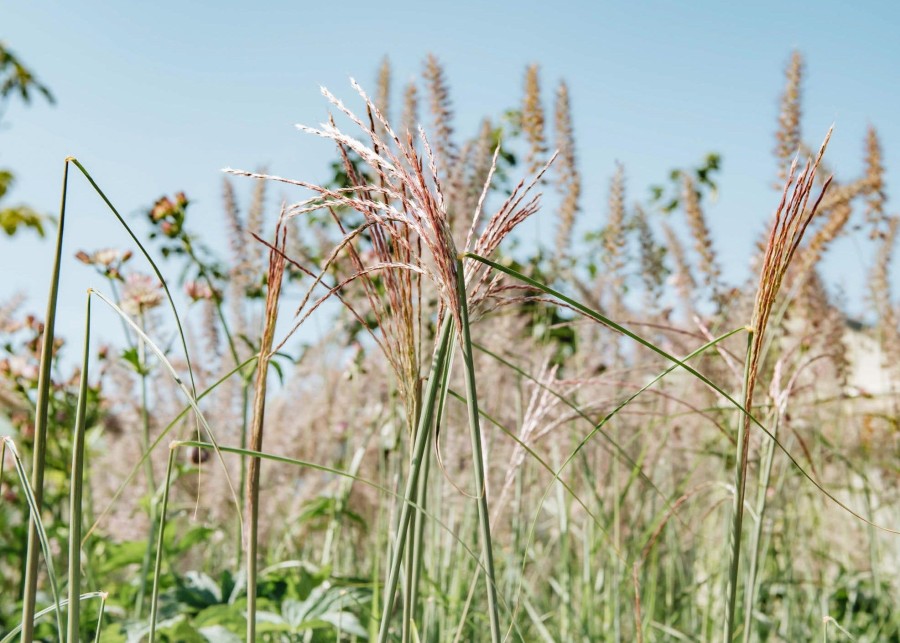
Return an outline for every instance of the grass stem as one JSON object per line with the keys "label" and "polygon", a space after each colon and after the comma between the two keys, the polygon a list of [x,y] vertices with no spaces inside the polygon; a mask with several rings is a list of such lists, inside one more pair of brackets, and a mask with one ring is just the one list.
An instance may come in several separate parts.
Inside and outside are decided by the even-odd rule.
{"label": "grass stem", "polygon": [[84,471],[84,457],[90,345],[91,298],[88,294],[86,303],[84,347],[80,378],[72,452],[72,466],[70,484],[68,586],[68,597],[69,605],[67,627],[67,639],[72,642],[79,641],[80,603],[78,598],[81,594],[81,554],[82,510]]}
{"label": "grass stem", "polygon": [[389,572],[385,589],[383,609],[378,638],[379,643],[387,643],[390,629],[390,617],[393,611],[395,598],[412,511],[418,493],[418,481],[431,427],[434,419],[435,404],[443,366],[448,357],[453,318],[448,314],[443,323],[438,344],[434,353],[414,444],[412,457],[404,495],[405,502],[402,507],[397,529],[396,541],[391,551]]}
{"label": "grass stem", "polygon": [[497,602],[496,583],[486,480],[478,406],[476,380],[469,324],[467,299],[462,260],[457,260],[457,294],[460,304],[460,339],[463,358],[469,422],[477,500],[478,516],[482,542],[483,560],[486,570],[488,605],[492,643],[500,643],[501,635]]}
{"label": "grass stem", "polygon": [[51,372],[53,353],[56,313],[60,276],[67,196],[69,160],[65,161],[56,244],[42,340],[37,395],[31,479],[31,485],[34,495],[35,505],[28,529],[22,616],[21,643],[33,642],[36,599],[39,549],[40,545],[37,526],[43,504],[43,492],[48,424],[48,415],[52,378]]}

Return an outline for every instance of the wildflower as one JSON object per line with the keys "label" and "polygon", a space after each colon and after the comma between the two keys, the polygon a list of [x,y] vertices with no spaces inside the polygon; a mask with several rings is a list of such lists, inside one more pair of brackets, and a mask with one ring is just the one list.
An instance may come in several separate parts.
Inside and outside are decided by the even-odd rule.
{"label": "wildflower", "polygon": [[38,377],[38,369],[37,364],[23,356],[15,355],[7,359],[0,361],[0,372],[7,374],[15,379],[21,379],[31,381],[37,381]]}
{"label": "wildflower", "polygon": [[151,276],[137,273],[127,275],[122,295],[122,308],[130,314],[140,314],[161,304],[163,299],[159,282]]}
{"label": "wildflower", "polygon": [[132,257],[132,252],[128,250],[121,250],[110,248],[105,248],[89,254],[84,251],[80,251],[74,256],[82,263],[96,267],[100,273],[109,278],[121,280],[121,267],[125,263]]}
{"label": "wildflower", "polygon": [[207,300],[214,300],[217,295],[207,282],[195,281],[188,281],[184,287],[185,293],[192,301]]}
{"label": "wildflower", "polygon": [[157,223],[171,216],[175,210],[175,206],[169,198],[164,196],[157,200],[150,212],[149,215],[152,222]]}
{"label": "wildflower", "polygon": [[130,258],[131,254],[129,251],[122,251],[114,249],[105,249],[95,252],[94,259],[97,264],[108,267],[118,262],[122,262],[126,261]]}

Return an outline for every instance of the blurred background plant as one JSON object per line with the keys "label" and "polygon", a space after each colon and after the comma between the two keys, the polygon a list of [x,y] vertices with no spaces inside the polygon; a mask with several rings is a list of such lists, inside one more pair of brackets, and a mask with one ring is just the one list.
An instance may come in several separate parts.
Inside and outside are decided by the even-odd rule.
{"label": "blurred background plant", "polygon": [[[38,95],[52,105],[56,100],[51,92],[4,42],[0,41],[0,127],[3,127],[3,120],[8,104],[12,100],[20,100],[28,105]],[[44,236],[45,216],[26,205],[9,206],[2,202],[13,187],[16,178],[12,170],[0,168],[0,227],[7,235],[12,236],[21,228],[30,228],[37,232],[40,236]]]}

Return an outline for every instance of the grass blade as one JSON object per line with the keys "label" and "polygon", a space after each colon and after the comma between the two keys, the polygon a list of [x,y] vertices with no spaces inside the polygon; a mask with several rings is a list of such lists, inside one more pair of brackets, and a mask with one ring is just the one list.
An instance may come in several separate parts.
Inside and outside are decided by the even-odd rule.
{"label": "grass blade", "polygon": [[94,642],[99,643],[101,638],[101,632],[102,628],[106,602],[108,595],[106,592],[101,592],[100,595],[101,602],[100,602],[97,626],[96,628]]}
{"label": "grass blade", "polygon": [[88,294],[86,304],[84,345],[72,451],[72,469],[70,483],[68,590],[69,609],[67,619],[67,639],[76,643],[79,639],[80,604],[77,598],[80,594],[81,584],[81,546],[83,478],[86,411],[90,345],[91,298]]}
{"label": "grass blade", "polygon": [[[199,422],[209,437],[212,444],[216,445],[217,441],[208,422],[199,407],[191,389],[186,386],[177,372],[166,357],[164,352],[153,342],[140,326],[133,321],[122,309],[97,290],[89,290],[91,294],[99,298],[116,312],[134,331],[156,355],[162,364],[168,371],[175,382],[185,395]],[[225,473],[225,478],[229,486],[233,501],[236,507],[240,506],[237,495],[232,483],[223,459],[219,453],[219,459]]]}
{"label": "grass blade", "polygon": [[[63,641],[64,631],[61,612],[57,578],[53,564],[49,542],[43,523],[39,506],[20,457],[14,443],[10,437],[4,435],[3,440],[14,459],[14,465],[29,506],[34,527],[47,567],[47,571],[54,603],[53,609],[56,613],[57,634]],[[22,636],[33,636],[34,621],[36,617],[32,615],[30,623],[22,622]]]}
{"label": "grass blade", "polygon": [[[194,407],[189,403],[167,424],[151,444],[149,450],[141,456],[112,495],[107,505],[84,535],[81,543],[82,547],[99,525],[109,513],[116,502],[124,491],[137,475],[144,463],[162,442],[165,438]],[[198,403],[234,375],[242,372],[245,367],[253,363],[259,358],[255,354],[225,374],[196,397]]]}
{"label": "grass blade", "polygon": [[172,470],[174,465],[175,449],[176,444],[172,443],[170,447],[160,513],[156,553],[154,566],[153,583],[151,593],[149,643],[154,643],[158,614],[159,581],[161,572],[161,565],[164,546],[164,540],[167,517],[167,511],[170,492]]}
{"label": "grass blade", "polygon": [[[101,603],[100,613],[102,619],[103,609],[107,596],[106,592],[95,591],[86,593],[79,596],[76,602],[78,602],[94,598],[101,598]],[[20,623],[7,633],[0,641],[0,643],[10,643],[22,630],[22,624]],[[35,622],[43,617],[57,609],[57,605],[52,605],[35,613]],[[64,607],[70,604],[69,599],[62,599],[59,604],[59,607]]]}
{"label": "grass blade", "polygon": [[633,332],[581,303],[553,289],[514,270],[473,253],[465,253],[465,257],[473,259],[493,268],[560,300],[578,312],[630,338],[680,367],[719,394],[736,409],[748,418],[749,422],[756,426],[765,433],[788,459],[792,466],[810,483],[829,500],[844,511],[858,520],[879,530],[891,534],[900,535],[900,530],[875,523],[852,509],[820,484],[800,463],[797,459],[754,415],[732,396],[701,373],[686,363]]}
{"label": "grass blade", "polygon": [[32,514],[28,527],[26,562],[22,615],[22,643],[31,643],[33,636],[38,567],[38,551],[39,539],[38,528],[43,501],[43,490],[50,393],[52,377],[51,373],[55,328],[56,311],[59,286],[67,196],[68,173],[69,163],[65,160],[58,227],[44,329],[42,340],[37,395],[34,437],[31,488],[34,492]]}
{"label": "grass blade", "polygon": [[402,509],[395,542],[391,554],[388,580],[386,584],[383,609],[378,638],[379,643],[386,643],[390,629],[390,617],[393,611],[395,597],[411,516],[411,508],[416,497],[418,480],[427,442],[428,433],[431,429],[434,418],[435,404],[444,364],[448,357],[453,318],[448,314],[443,323],[438,344],[434,353],[415,440],[414,449],[404,495],[405,503]]}

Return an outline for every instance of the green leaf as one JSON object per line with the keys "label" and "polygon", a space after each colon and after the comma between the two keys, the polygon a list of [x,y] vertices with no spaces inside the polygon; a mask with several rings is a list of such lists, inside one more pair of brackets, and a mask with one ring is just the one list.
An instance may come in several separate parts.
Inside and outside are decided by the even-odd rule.
{"label": "green leaf", "polygon": [[[12,236],[22,227],[33,229],[41,237],[45,236],[44,222],[46,217],[38,213],[27,206],[17,206],[0,210],[0,227],[8,236]],[[0,177],[0,197],[5,190],[5,186],[2,185],[2,177]]]}
{"label": "green leaf", "polygon": [[44,97],[51,105],[56,101],[48,88],[36,79],[33,72],[29,69],[8,49],[0,42],[0,98],[6,98],[10,95],[17,93],[25,103],[29,103],[31,99],[31,92],[35,91]]}
{"label": "green leaf", "polygon": [[107,554],[99,565],[101,573],[110,573],[132,564],[141,564],[147,545],[145,541],[127,541],[116,543],[109,541],[105,547]]}
{"label": "green leaf", "polygon": [[189,571],[179,584],[176,594],[178,601],[195,608],[201,608],[222,603],[222,595],[219,585],[210,576],[198,571]]}
{"label": "green leaf", "polygon": [[138,351],[136,347],[132,347],[124,350],[120,353],[120,358],[125,362],[130,365],[135,372],[139,374],[146,374],[146,373],[141,364]]}
{"label": "green leaf", "polygon": [[8,192],[15,180],[14,176],[11,171],[7,170],[0,170],[0,199]]}

